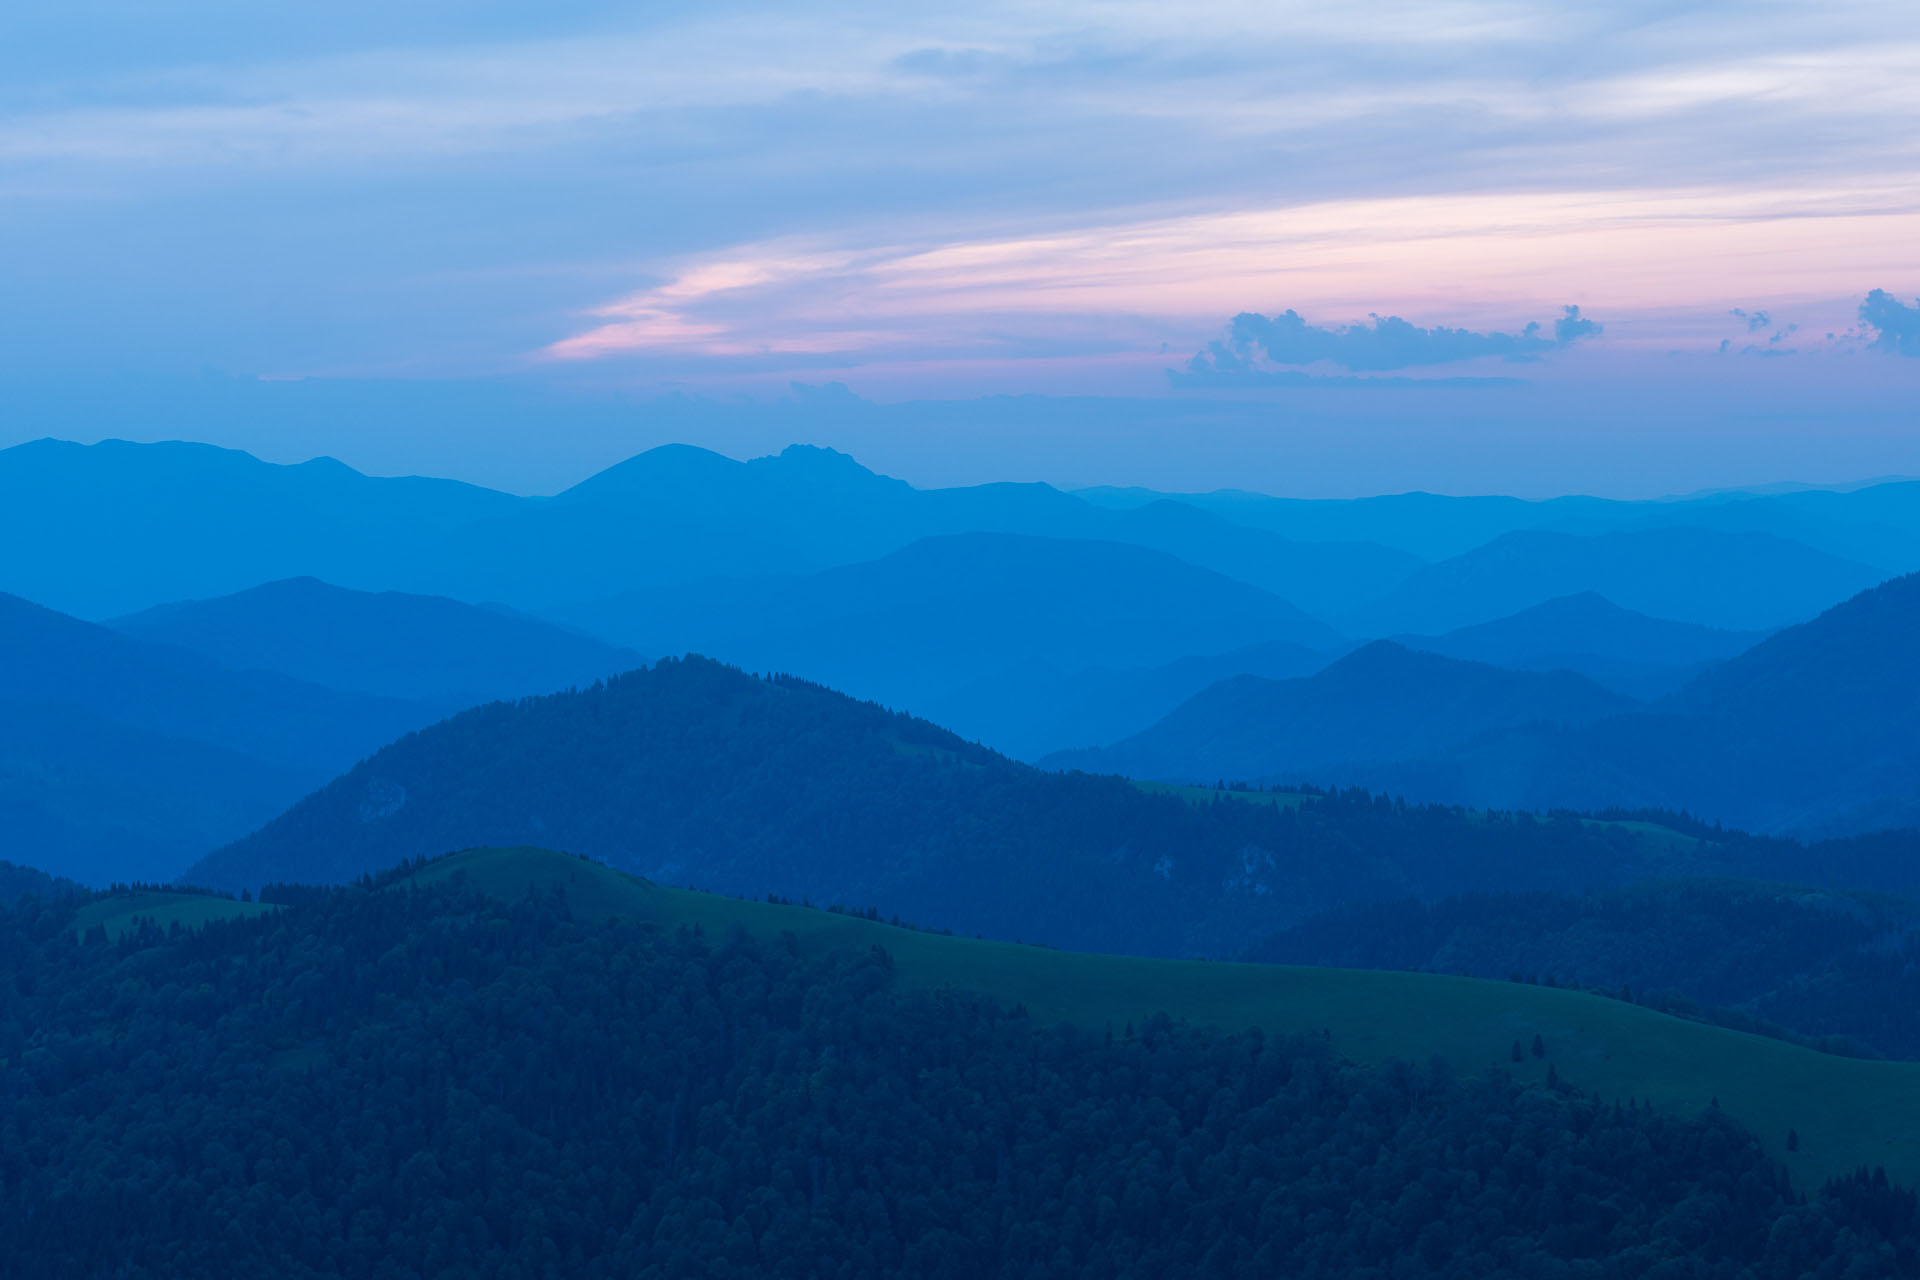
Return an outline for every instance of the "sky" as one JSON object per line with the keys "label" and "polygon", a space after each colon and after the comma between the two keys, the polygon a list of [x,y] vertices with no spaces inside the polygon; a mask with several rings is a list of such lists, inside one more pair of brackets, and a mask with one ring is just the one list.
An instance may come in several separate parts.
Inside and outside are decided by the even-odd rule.
{"label": "sky", "polygon": [[374,472],[420,471],[547,493],[640,448],[678,438],[745,455],[806,438],[924,484],[1003,478],[1325,494],[1401,491],[1656,494],[1727,485],[1920,473],[1920,9],[1910,3],[1576,3],[767,5],[425,0],[260,6],[229,0],[70,0],[0,9],[0,398],[0,446],[39,436],[213,439],[283,461],[325,452]]}

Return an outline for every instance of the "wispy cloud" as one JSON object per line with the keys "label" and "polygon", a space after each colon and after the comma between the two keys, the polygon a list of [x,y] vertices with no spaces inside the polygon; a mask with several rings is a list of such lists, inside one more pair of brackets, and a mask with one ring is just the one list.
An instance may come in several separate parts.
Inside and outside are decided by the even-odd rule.
{"label": "wispy cloud", "polygon": [[[1776,358],[1798,354],[1798,348],[1786,345],[1801,329],[1799,322],[1777,323],[1771,310],[1757,308],[1751,310],[1735,307],[1727,314],[1740,323],[1748,339],[1736,347],[1734,339],[1722,339],[1718,345],[1720,355],[1736,354],[1751,357]],[[1829,344],[1835,336],[1828,334]]]}
{"label": "wispy cloud", "polygon": [[[1920,233],[1920,190],[1804,194],[1733,189],[1520,194],[1354,201],[1049,229],[1045,234],[909,243],[790,239],[746,244],[661,265],[659,282],[588,309],[575,332],[545,348],[548,356],[572,360],[674,355],[730,360],[779,352],[836,352],[849,364],[946,352],[954,359],[1058,353],[1062,343],[1156,357],[1161,342],[1200,347],[1249,296],[1284,294],[1302,314],[1355,318],[1326,328],[1283,317],[1245,319],[1235,341],[1274,343],[1262,356],[1282,365],[1322,360],[1349,369],[1401,368],[1473,358],[1537,356],[1599,332],[1590,314],[1563,314],[1530,330],[1522,322],[1572,295],[1610,319],[1625,313],[1642,317],[1609,341],[1663,351],[1675,340],[1660,318],[1736,290],[1780,297],[1818,296],[1832,274],[1884,260]],[[1872,211],[1850,219],[1855,236],[1835,241],[1838,209]],[[1423,329],[1395,316],[1447,314],[1449,325]]]}
{"label": "wispy cloud", "polygon": [[[75,0],[0,29],[0,243],[32,244],[37,289],[11,272],[0,321],[28,338],[19,358],[102,347],[101,309],[169,317],[110,348],[179,343],[178,359],[253,368],[432,366],[436,358],[509,365],[531,347],[573,361],[670,353],[684,360],[917,360],[1198,346],[1250,298],[1279,298],[1315,316],[1448,315],[1473,332],[1496,332],[1571,296],[1608,316],[1610,345],[1663,342],[1639,318],[1684,305],[1712,324],[1731,298],[1848,299],[1904,257],[1920,221],[1920,11],[1880,0],[1730,10],[1716,0],[1648,8],[1639,0],[1570,5],[1541,0],[1379,0],[1362,15],[1304,0],[1014,4],[629,6],[597,0],[557,7],[339,2],[324,21],[229,0]],[[278,322],[247,320],[270,276]]]}

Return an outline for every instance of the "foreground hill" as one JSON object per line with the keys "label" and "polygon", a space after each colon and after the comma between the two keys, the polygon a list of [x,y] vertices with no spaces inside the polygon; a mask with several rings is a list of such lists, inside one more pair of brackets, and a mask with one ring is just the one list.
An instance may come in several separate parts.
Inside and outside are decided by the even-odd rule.
{"label": "foreground hill", "polygon": [[1342,616],[1341,625],[1353,634],[1440,633],[1501,618],[1559,597],[1591,591],[1626,609],[1660,618],[1735,630],[1760,630],[1802,621],[1880,580],[1882,571],[1769,534],[1729,533],[1697,528],[1674,527],[1583,535],[1538,531],[1508,533],[1461,555],[1423,568],[1380,600]]}
{"label": "foreground hill", "polygon": [[[1274,595],[1159,552],[1113,543],[975,533],[927,539],[878,560],[801,576],[714,580],[643,592],[551,611],[562,622],[647,653],[706,653],[750,669],[786,671],[895,706],[953,705],[954,694],[1033,667],[1073,673],[1089,669],[1139,668],[1275,642],[1318,651],[1341,646],[1338,634]],[[1003,721],[986,722],[977,714],[967,727],[992,744],[1019,739],[1032,713],[1015,705]]]}
{"label": "foreground hill", "polygon": [[[431,1274],[458,1256],[475,1275],[1176,1275],[1345,1277],[1368,1272],[1511,1276],[1659,1266],[1676,1274],[1894,1274],[1916,1261],[1913,1200],[1874,1176],[1818,1191],[1822,1172],[1887,1153],[1910,1161],[1915,1067],[1834,1059],[1572,993],[1428,977],[1128,961],[917,935],[848,917],[660,891],[573,860],[523,852],[469,856],[416,870],[391,888],[346,891],[197,931],[75,935],[71,910],[29,913],[0,935],[0,1045],[25,1085],[1,1096],[0,1220],[13,1266],[37,1274]],[[1460,1046],[1473,1064],[1466,1079],[1449,1059],[1371,1063],[1423,1040]],[[1628,1105],[1579,1092],[1578,1072],[1647,1085]],[[1788,1107],[1795,1140],[1741,1131],[1736,1115],[1779,1130],[1770,1095]],[[1177,1011],[1199,1004],[1195,1025],[1129,1011]],[[1536,1026],[1542,1056],[1504,1050]]]}
{"label": "foreground hill", "polygon": [[1122,773],[1133,777],[1190,781],[1230,778],[1304,777],[1362,762],[1424,756],[1497,728],[1537,722],[1578,723],[1617,714],[1636,704],[1570,672],[1520,672],[1413,651],[1389,642],[1376,642],[1344,657],[1313,676],[1280,682],[1243,675],[1203,690],[1148,730],[1101,750],[1057,753],[1041,762],[1048,767]]}
{"label": "foreground hill", "polygon": [[1339,908],[1294,926],[1250,950],[1245,958],[1265,962],[1427,971],[1500,979],[1513,977],[1629,994],[1637,1001],[1738,1025],[1766,1025],[1815,1040],[1834,1038],[1872,1052],[1910,1060],[1920,1057],[1920,902],[1882,894],[1717,880],[1666,882],[1584,894],[1487,894],[1427,902],[1370,903]]}
{"label": "foreground hill", "polygon": [[585,860],[536,849],[466,850],[397,877],[395,884],[425,887],[452,881],[515,902],[532,891],[556,893],[579,919],[639,918],[669,930],[692,926],[718,937],[742,931],[771,943],[791,936],[803,954],[882,947],[897,980],[923,988],[976,990],[1025,1009],[1041,1022],[1064,1021],[1089,1029],[1143,1023],[1159,1013],[1231,1031],[1252,1027],[1277,1036],[1322,1034],[1342,1056],[1365,1063],[1444,1061],[1459,1074],[1504,1071],[1537,1084],[1545,1079],[1550,1056],[1511,1058],[1513,1040],[1552,1037],[1551,1066],[1569,1083],[1610,1097],[1635,1097],[1678,1112],[1697,1113],[1715,1102],[1762,1134],[1763,1145],[1785,1159],[1784,1143],[1773,1136],[1810,1111],[1799,1090],[1818,1077],[1836,1105],[1818,1120],[1824,1153],[1815,1159],[1805,1138],[1790,1160],[1801,1177],[1825,1178],[1884,1163],[1906,1181],[1920,1180],[1920,1156],[1895,1134],[1920,1132],[1920,1103],[1901,1094],[1920,1074],[1920,1063],[1893,1063],[1834,1056],[1780,1041],[1681,1019],[1588,993],[1506,981],[1473,981],[1430,973],[1393,973],[1269,963],[1239,964],[1084,954],[929,933],[840,912],[667,888]]}
{"label": "foreground hill", "polygon": [[166,878],[210,846],[242,833],[390,739],[438,717],[421,704],[334,691],[271,673],[230,671],[200,654],[133,638],[9,596],[0,596],[0,816],[12,854],[57,873],[89,881]]}
{"label": "foreground hill", "polygon": [[1552,600],[1509,616],[1435,636],[1395,636],[1403,646],[1458,659],[1529,671],[1570,670],[1629,696],[1648,698],[1672,692],[1711,664],[1741,653],[1763,638],[1763,633],[1726,630],[1655,618],[1621,608],[1594,592],[1585,592]]}
{"label": "foreground hill", "polygon": [[277,881],[341,883],[405,858],[488,844],[541,842],[597,857],[666,883],[873,905],[928,924],[1091,949],[1180,955],[1223,954],[1316,911],[1355,899],[1622,883],[1687,867],[1724,875],[1731,859],[1785,879],[1812,860],[1855,883],[1902,887],[1919,871],[1908,848],[1864,848],[1855,856],[1790,844],[1705,840],[1656,827],[1478,815],[1402,806],[1366,796],[1148,792],[1119,778],[1055,774],[1018,764],[929,724],[789,678],[760,679],[700,658],[662,663],[588,690],[474,709],[394,743],[250,835],[206,857],[187,879],[232,889]]}
{"label": "foreground hill", "polygon": [[520,614],[472,606],[441,597],[351,591],[307,577],[273,582],[228,596],[163,605],[108,624],[122,633],[199,652],[232,669],[271,671],[335,689],[432,702],[456,708],[496,699],[510,699],[584,684],[642,664],[639,655]]}

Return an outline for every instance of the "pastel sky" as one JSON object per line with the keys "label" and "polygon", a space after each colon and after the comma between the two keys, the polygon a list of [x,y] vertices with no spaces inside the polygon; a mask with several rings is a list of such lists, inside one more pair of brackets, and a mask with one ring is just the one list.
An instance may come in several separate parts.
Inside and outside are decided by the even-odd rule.
{"label": "pastel sky", "polygon": [[[996,476],[1333,493],[1419,488],[1632,492],[1920,470],[1913,405],[1920,367],[1920,8],[1908,3],[1576,3],[763,5],[432,0],[258,6],[233,0],[69,0],[0,8],[0,386],[16,403],[0,437],[201,434],[277,457],[327,451],[370,469],[420,469],[542,491],[668,435],[750,452],[802,430],[927,483]],[[299,385],[235,401],[206,389],[205,371]],[[833,413],[795,385],[841,384],[875,412]],[[1044,396],[1008,417],[1004,396]],[[362,409],[327,421],[343,395]]]}

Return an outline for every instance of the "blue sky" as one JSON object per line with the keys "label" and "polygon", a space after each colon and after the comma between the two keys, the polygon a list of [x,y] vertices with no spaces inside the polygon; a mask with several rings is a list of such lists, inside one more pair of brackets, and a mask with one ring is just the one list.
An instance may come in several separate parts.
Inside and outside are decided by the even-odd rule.
{"label": "blue sky", "polygon": [[[0,12],[0,385],[16,405],[0,437],[196,434],[283,458],[327,451],[373,470],[426,470],[541,491],[666,436],[752,452],[801,430],[924,483],[997,476],[1328,493],[1408,488],[1653,493],[1724,484],[1920,471],[1911,404],[1920,383],[1920,13],[1911,4],[1374,4],[1362,12],[1309,4],[857,6],[135,3],[73,0]],[[871,412],[804,407],[792,384],[844,384]],[[275,383],[239,393],[204,371]]]}

